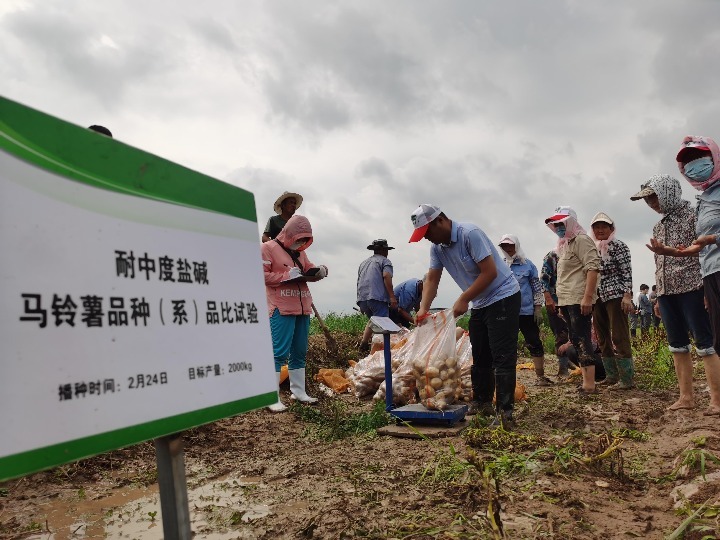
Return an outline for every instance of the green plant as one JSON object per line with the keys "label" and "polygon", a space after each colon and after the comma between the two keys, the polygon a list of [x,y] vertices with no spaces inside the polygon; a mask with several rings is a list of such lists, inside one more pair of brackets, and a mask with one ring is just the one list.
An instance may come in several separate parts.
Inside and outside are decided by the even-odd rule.
{"label": "green plant", "polygon": [[439,451],[435,456],[432,462],[425,467],[417,483],[426,482],[433,484],[453,483],[458,484],[463,484],[471,481],[474,477],[473,473],[476,472],[475,466],[471,463],[458,457],[455,447],[451,444],[448,449]]}
{"label": "green plant", "polygon": [[665,390],[674,388],[677,384],[674,366],[673,357],[664,338],[659,332],[645,337],[641,340],[635,342],[634,351],[636,370],[636,382],[641,389],[650,390]]}
{"label": "green plant", "polygon": [[390,415],[386,413],[384,402],[377,402],[370,412],[356,413],[348,413],[346,404],[338,400],[333,400],[319,406],[310,406],[297,402],[292,404],[289,410],[302,420],[313,425],[306,430],[306,434],[323,440],[330,441],[352,436],[374,433],[376,429],[389,424],[391,420]]}
{"label": "green plant", "polygon": [[151,511],[147,513],[150,518],[152,522],[153,521],[154,522],[158,512],[156,511]]}
{"label": "green plant", "polygon": [[720,465],[720,458],[719,458],[704,448],[705,441],[702,437],[700,440],[694,440],[695,447],[684,450],[681,454],[681,458],[678,466],[675,472],[680,475],[686,475],[692,472],[699,472],[704,480],[706,479],[706,471],[709,464]]}
{"label": "green plant", "polygon": [[[341,332],[351,334],[357,334],[362,333],[368,321],[367,317],[359,313],[347,314],[330,312],[322,318],[326,327],[332,332]],[[310,323],[310,335],[321,334],[322,329],[316,317],[312,317]]]}
{"label": "green plant", "polygon": [[611,435],[616,438],[625,438],[640,442],[647,442],[650,438],[650,434],[640,431],[628,428],[616,428],[611,431]]}

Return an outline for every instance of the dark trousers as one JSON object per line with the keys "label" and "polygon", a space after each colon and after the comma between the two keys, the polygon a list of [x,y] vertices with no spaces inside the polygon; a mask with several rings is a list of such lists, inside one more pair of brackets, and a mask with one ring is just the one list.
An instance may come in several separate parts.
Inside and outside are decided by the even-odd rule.
{"label": "dark trousers", "polygon": [[601,352],[602,358],[632,358],[631,342],[628,318],[621,306],[622,298],[615,298],[604,302],[598,300],[593,307],[593,323]]}
{"label": "dark trousers", "polygon": [[569,337],[568,328],[565,320],[560,317],[557,312],[553,313],[547,311],[550,327],[555,337],[555,343],[556,347],[555,350],[556,354],[559,347],[569,341]]}
{"label": "dark trousers", "polygon": [[394,322],[400,326],[402,326],[406,328],[410,328],[410,323],[406,319],[402,317],[397,309],[390,308],[389,313],[389,318]]}
{"label": "dark trousers", "polygon": [[519,292],[485,307],[471,310],[471,315],[468,326],[473,358],[473,364],[471,372],[474,400],[481,403],[491,403],[497,385],[497,409],[512,412],[514,404],[514,394],[516,381],[517,339],[519,328],[520,294]]}
{"label": "dark trousers", "polygon": [[711,323],[713,338],[713,346],[716,352],[720,350],[720,272],[716,272],[703,278],[704,291]]}
{"label": "dark trousers", "polygon": [[589,315],[582,315],[579,304],[560,307],[561,312],[568,325],[569,334],[570,340],[577,352],[579,365],[585,367],[598,364],[602,365],[599,357],[594,351],[591,335],[592,317]]}
{"label": "dark trousers", "polygon": [[540,331],[533,315],[519,315],[519,330],[523,335],[526,346],[532,357],[544,357],[544,350],[542,341],[540,337]]}

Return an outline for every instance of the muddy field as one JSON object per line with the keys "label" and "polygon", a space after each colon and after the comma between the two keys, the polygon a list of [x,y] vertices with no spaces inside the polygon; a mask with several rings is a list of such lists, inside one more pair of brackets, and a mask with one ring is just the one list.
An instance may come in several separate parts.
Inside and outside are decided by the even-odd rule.
{"label": "muddy field", "polygon": [[[184,435],[192,525],[196,538],[219,539],[244,538],[413,538],[556,538],[560,539],[663,538],[682,528],[686,539],[717,538],[720,503],[720,438],[718,418],[701,415],[709,400],[704,380],[696,380],[697,410],[667,411],[674,392],[635,390],[578,398],[573,380],[547,388],[534,387],[532,371],[519,370],[519,379],[527,385],[529,400],[517,406],[518,429],[509,433],[486,427],[480,419],[470,419],[464,432],[441,438],[399,438],[371,432],[332,440],[344,418],[373,411],[373,403],[348,396],[325,396],[315,385],[309,385],[322,402],[310,412],[299,406],[280,414],[258,411],[192,430]],[[0,485],[0,538],[78,538],[162,538],[153,446],[147,443]],[[339,367],[346,360],[328,359],[322,337],[312,337],[311,367]],[[340,346],[350,356],[349,339]],[[557,372],[551,360],[548,374]]]}

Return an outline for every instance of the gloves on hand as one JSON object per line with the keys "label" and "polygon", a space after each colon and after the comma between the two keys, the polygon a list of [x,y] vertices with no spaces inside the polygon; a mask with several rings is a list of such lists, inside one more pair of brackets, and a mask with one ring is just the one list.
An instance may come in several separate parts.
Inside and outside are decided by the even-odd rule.
{"label": "gloves on hand", "polygon": [[318,271],[316,275],[321,278],[325,278],[328,274],[328,270],[326,266],[322,265],[318,266]]}
{"label": "gloves on hand", "polygon": [[540,327],[543,322],[543,318],[542,313],[541,306],[538,305],[534,307],[534,315],[533,313],[535,323]]}
{"label": "gloves on hand", "polygon": [[291,267],[289,271],[289,279],[293,279],[299,277],[303,275],[301,270],[297,267]]}

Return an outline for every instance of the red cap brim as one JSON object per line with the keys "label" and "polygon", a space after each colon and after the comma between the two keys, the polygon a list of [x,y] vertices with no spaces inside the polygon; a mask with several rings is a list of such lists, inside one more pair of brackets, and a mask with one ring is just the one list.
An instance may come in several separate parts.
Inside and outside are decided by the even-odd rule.
{"label": "red cap brim", "polygon": [[569,216],[565,214],[556,214],[546,219],[545,222],[546,224],[549,223],[562,220],[568,218]]}
{"label": "red cap brim", "polygon": [[691,150],[710,151],[710,148],[705,146],[689,146],[681,149],[678,153],[676,157],[676,161],[678,162],[682,162],[682,157],[684,153]]}
{"label": "red cap brim", "polygon": [[429,223],[425,225],[415,229],[413,233],[410,238],[409,243],[417,242],[423,239],[429,227]]}

